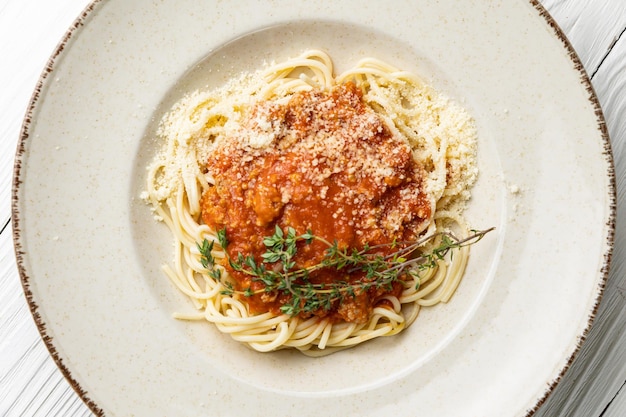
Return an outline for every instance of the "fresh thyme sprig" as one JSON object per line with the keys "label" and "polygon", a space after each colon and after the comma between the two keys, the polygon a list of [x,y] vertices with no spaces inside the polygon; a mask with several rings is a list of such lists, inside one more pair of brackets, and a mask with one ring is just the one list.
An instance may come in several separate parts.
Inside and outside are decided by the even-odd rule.
{"label": "fresh thyme sprig", "polygon": [[[216,267],[215,259],[212,254],[214,242],[206,239],[198,245],[201,263],[211,277],[220,282],[226,287],[221,293],[228,295],[237,293],[248,297],[255,294],[276,292],[290,295],[290,301],[281,306],[281,312],[292,316],[304,312],[313,312],[319,309],[330,310],[336,302],[341,302],[347,297],[354,297],[373,288],[391,290],[394,283],[401,280],[407,275],[417,280],[416,289],[420,284],[420,272],[437,267],[438,262],[444,259],[447,254],[456,249],[476,243],[495,228],[483,230],[473,230],[467,238],[460,239],[448,232],[433,234],[412,242],[393,242],[387,245],[365,246],[362,250],[340,247],[336,241],[330,242],[308,231],[300,236],[291,226],[284,230],[276,226],[274,234],[264,238],[263,243],[267,251],[261,255],[261,260],[257,261],[254,256],[238,253],[235,259],[231,258],[226,251],[228,243],[225,229],[220,230],[217,235],[220,246],[224,249],[228,263],[233,270],[251,276],[252,282],[262,282],[265,288],[253,291],[250,287],[242,291],[235,290],[230,282],[222,282],[221,269]],[[307,245],[316,240],[328,245],[322,262],[303,268],[297,268],[294,258],[297,253],[299,241]],[[359,271],[365,277],[358,282],[351,282],[342,279],[332,283],[313,283],[308,279],[313,272],[327,268],[345,272],[346,277]],[[427,252],[422,253],[418,252],[419,248],[437,238],[441,239],[434,248]],[[380,249],[401,247],[389,255],[382,255],[377,253]]]}

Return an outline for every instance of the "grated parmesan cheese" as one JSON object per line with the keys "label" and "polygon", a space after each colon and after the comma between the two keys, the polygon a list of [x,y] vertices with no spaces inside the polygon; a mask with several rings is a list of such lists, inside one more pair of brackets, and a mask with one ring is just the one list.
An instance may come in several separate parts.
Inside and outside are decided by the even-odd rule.
{"label": "grated parmesan cheese", "polygon": [[[214,183],[214,173],[204,165],[218,149],[226,149],[230,153],[237,147],[248,149],[242,156],[247,161],[255,160],[266,149],[279,143],[280,148],[315,155],[309,166],[298,168],[301,173],[312,172],[318,185],[344,169],[358,180],[366,175],[377,181],[386,181],[394,175],[393,169],[383,162],[380,153],[389,158],[398,157],[402,148],[410,149],[413,158],[423,169],[423,188],[434,208],[439,200],[444,202],[446,210],[462,211],[478,174],[476,163],[476,130],[472,119],[462,108],[423,83],[397,82],[388,81],[372,87],[363,94],[363,100],[372,110],[361,115],[357,123],[346,126],[340,134],[329,135],[329,128],[322,123],[315,127],[318,133],[304,140],[299,140],[297,131],[286,131],[278,112],[290,96],[277,96],[271,100],[265,100],[263,90],[267,83],[261,71],[253,73],[245,73],[218,89],[203,92],[197,91],[186,96],[163,117],[157,134],[168,142],[164,151],[158,155],[150,169],[158,171],[149,197],[158,201],[164,201],[173,196],[181,187],[188,189],[194,184],[206,185]],[[366,140],[382,133],[386,128],[395,139],[395,146],[373,153],[361,149],[349,155],[345,153],[346,140]],[[302,116],[310,123],[321,122],[304,115],[321,112],[340,117],[335,101],[320,98],[301,109]],[[362,194],[351,196],[356,199],[369,198],[365,189]],[[284,203],[292,197],[286,190],[281,196]],[[141,197],[147,200],[149,196],[144,192]],[[191,211],[198,213],[199,206]],[[415,196],[405,195],[406,200]]]}

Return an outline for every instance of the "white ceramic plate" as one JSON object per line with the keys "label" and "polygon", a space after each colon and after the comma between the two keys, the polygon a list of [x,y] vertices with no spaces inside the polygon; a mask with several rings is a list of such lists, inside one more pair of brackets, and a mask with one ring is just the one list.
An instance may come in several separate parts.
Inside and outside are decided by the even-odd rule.
{"label": "white ceramic plate", "polygon": [[[81,17],[55,53],[43,75],[25,122],[17,158],[14,197],[15,244],[25,290],[40,331],[56,362],[95,413],[113,416],[233,415],[314,416],[325,415],[522,416],[535,411],[565,372],[590,326],[606,278],[612,245],[615,193],[610,147],[599,106],[582,66],[554,22],[536,2],[430,0],[386,2],[284,1],[111,0],[94,3]],[[152,220],[149,210],[139,199],[147,165],[158,147],[153,138],[158,117],[181,95],[195,88],[218,85],[242,70],[256,69],[265,61],[285,59],[311,47],[328,50],[340,71],[364,56],[374,56],[419,74],[474,114],[479,128],[479,161],[481,173],[468,214],[474,228],[498,227],[473,250],[466,277],[451,303],[425,311],[415,325],[402,334],[316,360],[291,352],[260,354],[244,348],[206,323],[185,323],[171,319],[171,313],[192,308],[158,269],[173,256],[169,231]]]}

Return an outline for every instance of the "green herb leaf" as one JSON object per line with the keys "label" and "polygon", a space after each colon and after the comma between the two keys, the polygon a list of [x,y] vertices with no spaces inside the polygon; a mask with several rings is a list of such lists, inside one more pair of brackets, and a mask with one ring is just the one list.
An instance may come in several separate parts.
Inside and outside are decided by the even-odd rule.
{"label": "green herb leaf", "polygon": [[[236,291],[230,283],[224,283],[225,289],[222,294],[231,295],[237,293],[249,297],[262,292],[269,293],[278,292],[289,296],[289,301],[280,307],[282,313],[293,316],[303,312],[311,313],[321,309],[328,311],[347,298],[351,298],[372,288],[391,290],[396,282],[411,279],[416,281],[415,288],[420,287],[420,273],[428,269],[437,268],[440,261],[457,249],[474,244],[483,238],[492,228],[481,231],[472,230],[472,234],[461,240],[449,233],[441,233],[424,237],[414,242],[400,242],[394,241],[387,245],[367,246],[360,250],[339,247],[337,241],[331,243],[307,230],[304,234],[298,236],[295,229],[289,226],[285,231],[276,225],[274,235],[263,238],[263,243],[267,251],[261,255],[262,262],[257,262],[253,256],[238,253],[236,259],[232,259],[226,250],[228,243],[225,229],[218,231],[218,240],[225,251],[229,265],[235,271],[246,273],[251,276],[253,281],[262,282],[266,288],[254,291],[249,287],[242,291]],[[309,245],[314,239],[328,245],[321,263],[305,268],[298,268],[294,259],[298,249],[298,241]],[[321,283],[315,284],[309,281],[309,274],[323,268],[331,268],[337,271],[344,271],[348,276],[353,273],[363,273],[365,277],[361,282],[342,281],[328,284]],[[214,243],[205,240],[198,245],[202,265],[208,269],[211,277],[220,280],[221,270],[213,267],[215,261],[211,253]],[[386,257],[374,252],[382,247],[392,248],[396,251]],[[440,239],[434,248],[426,252],[420,252],[424,244],[434,241]],[[265,268],[264,264],[279,264],[278,268]]]}

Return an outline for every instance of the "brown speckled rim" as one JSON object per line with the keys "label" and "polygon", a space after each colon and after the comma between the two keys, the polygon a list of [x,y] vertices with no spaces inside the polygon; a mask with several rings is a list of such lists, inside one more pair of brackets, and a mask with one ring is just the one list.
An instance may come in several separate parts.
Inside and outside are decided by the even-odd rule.
{"label": "brown speckled rim", "polygon": [[[43,341],[51,356],[66,379],[82,400],[96,416],[105,416],[104,412],[72,376],[70,371],[63,362],[54,344],[53,339],[47,332],[46,325],[38,311],[39,307],[36,303],[30,288],[30,279],[24,265],[22,242],[20,237],[19,196],[22,172],[22,159],[25,153],[26,143],[30,136],[30,126],[34,110],[38,103],[42,89],[54,68],[55,62],[71,39],[85,23],[88,18],[102,0],[93,0],[83,11],[67,31],[49,59],[39,79],[25,115],[16,152],[12,190],[12,217],[13,237],[18,270],[28,305]],[[588,98],[594,109],[604,148],[603,152],[608,168],[607,174],[609,179],[609,211],[606,240],[607,249],[604,256],[600,280],[594,305],[589,315],[587,325],[578,339],[575,349],[569,355],[564,366],[554,380],[548,382],[542,397],[538,399],[534,407],[526,411],[526,417],[534,415],[552,393],[574,361],[588,335],[597,313],[608,278],[614,243],[617,199],[615,173],[611,144],[604,116],[598,99],[589,77],[572,45],[554,19],[538,0],[528,0],[561,41],[580,76],[580,81],[588,93]]]}
{"label": "brown speckled rim", "polygon": [[578,55],[567,37],[554,19],[538,0],[530,0],[530,2],[553,30],[555,34],[561,41],[580,76],[580,82],[585,88],[588,94],[588,99],[592,105],[597,119],[598,128],[601,134],[604,149],[603,153],[608,167],[607,173],[609,181],[609,215],[606,226],[607,230],[606,240],[607,250],[604,255],[604,260],[601,270],[601,278],[594,305],[589,315],[587,325],[579,337],[574,351],[570,353],[565,365],[553,381],[549,381],[543,396],[537,402],[533,408],[527,411],[526,417],[534,415],[547,400],[573,363],[589,333],[597,314],[608,279],[613,251],[616,222],[617,200],[615,169],[610,139],[603,112],[599,101],[589,77]]}
{"label": "brown speckled rim", "polygon": [[30,136],[30,126],[33,114],[39,100],[42,89],[53,70],[56,59],[60,56],[71,39],[85,23],[88,17],[102,0],[93,0],[74,21],[61,40],[47,62],[45,67],[40,76],[31,98],[23,121],[16,151],[12,189],[12,203],[11,210],[14,247],[18,272],[20,276],[23,289],[29,308],[42,339],[51,356],[62,373],[71,386],[91,411],[97,416],[104,416],[104,412],[91,398],[88,392],[84,390],[74,378],[58,353],[52,338],[47,332],[46,325],[38,311],[39,307],[36,302],[30,289],[30,278],[24,265],[23,250],[20,236],[19,195],[19,189],[21,184],[22,168],[22,159],[25,153],[26,143]]}

